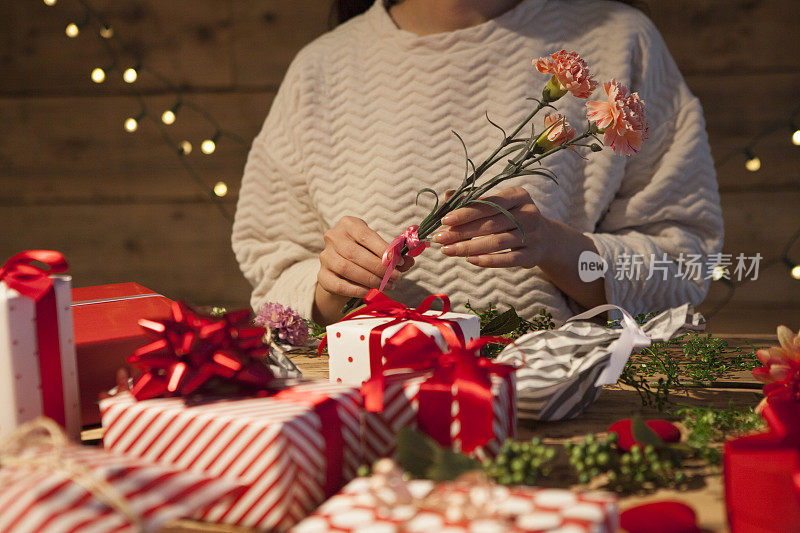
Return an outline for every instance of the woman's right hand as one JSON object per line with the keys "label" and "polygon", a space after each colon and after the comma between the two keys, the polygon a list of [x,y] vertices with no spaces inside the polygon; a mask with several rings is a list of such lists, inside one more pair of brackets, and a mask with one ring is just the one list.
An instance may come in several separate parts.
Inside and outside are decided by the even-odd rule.
{"label": "woman's right hand", "polygon": [[[350,297],[364,297],[370,289],[379,287],[386,268],[382,263],[381,259],[388,246],[387,242],[382,238],[361,219],[346,215],[324,234],[325,248],[320,254],[320,267],[315,295],[314,320],[320,323],[331,323],[341,316],[340,309]],[[391,275],[389,286],[414,264],[413,258],[405,257],[403,261]]]}

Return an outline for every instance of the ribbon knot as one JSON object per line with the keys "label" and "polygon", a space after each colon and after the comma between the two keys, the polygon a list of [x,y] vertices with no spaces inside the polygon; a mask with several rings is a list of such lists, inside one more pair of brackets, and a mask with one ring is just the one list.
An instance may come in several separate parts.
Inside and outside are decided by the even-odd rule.
{"label": "ribbon knot", "polygon": [[419,225],[411,225],[390,243],[382,257],[382,264],[387,267],[378,290],[383,291],[392,273],[402,257],[401,252],[404,245],[408,249],[407,256],[415,257],[422,253],[430,244],[430,243],[421,240],[418,234]]}
{"label": "ribbon knot", "polygon": [[[47,250],[29,250],[17,254],[10,258],[0,270],[0,279],[10,288],[15,290],[24,296],[37,302],[45,296],[52,287],[53,283],[49,275],[65,272],[68,268],[67,263],[63,255],[57,251]],[[44,264],[46,268],[39,267],[33,263],[38,262]]]}

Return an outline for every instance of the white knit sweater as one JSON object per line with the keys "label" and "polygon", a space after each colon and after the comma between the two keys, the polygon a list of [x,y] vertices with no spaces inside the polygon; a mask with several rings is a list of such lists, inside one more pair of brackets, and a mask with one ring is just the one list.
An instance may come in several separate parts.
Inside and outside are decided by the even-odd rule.
{"label": "white knit sweater", "polygon": [[[379,0],[369,11],[315,40],[301,51],[290,66],[247,161],[233,231],[233,248],[244,274],[253,286],[252,307],[276,300],[310,317],[324,231],[346,215],[359,217],[389,241],[410,224],[419,223],[430,208],[426,195],[415,205],[416,192],[427,186],[442,192],[457,185],[463,176],[463,152],[450,130],[459,131],[476,161],[486,157],[499,141],[500,133],[486,122],[484,111],[501,126],[512,127],[532,106],[526,97],[538,97],[548,77],[532,68],[530,59],[562,49],[578,51],[601,83],[613,77],[638,91],[646,103],[651,133],[641,152],[630,158],[615,155],[608,148],[585,159],[563,151],[545,161],[559,177],[558,185],[540,177],[524,177],[506,183],[525,186],[544,215],[572,225],[590,237],[611,268],[605,278],[608,301],[636,313],[661,309],[688,301],[698,304],[706,294],[708,282],[677,278],[677,263],[671,264],[667,282],[659,274],[648,280],[615,279],[614,266],[623,254],[642,254],[646,273],[651,254],[677,259],[682,254],[711,254],[720,252],[723,229],[715,175],[700,104],[690,92],[657,30],[643,13],[618,2],[595,0],[525,0],[499,17],[471,28],[421,37],[397,28]],[[409,304],[416,304],[428,293],[445,292],[457,307],[462,303],[513,305],[525,317],[545,307],[560,321],[579,309],[536,268],[481,269],[460,258],[445,257],[435,245],[418,257],[416,266],[397,283],[392,296]],[[585,101],[567,95],[555,104],[578,129],[585,120]],[[600,83],[593,99],[605,97]]]}

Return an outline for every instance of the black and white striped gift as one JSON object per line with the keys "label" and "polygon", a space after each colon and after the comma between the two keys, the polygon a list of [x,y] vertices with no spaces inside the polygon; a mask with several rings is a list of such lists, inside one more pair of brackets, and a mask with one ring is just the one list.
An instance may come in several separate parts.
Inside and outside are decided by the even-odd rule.
{"label": "black and white striped gift", "polygon": [[[558,329],[533,332],[520,337],[514,344],[507,346],[499,355],[496,361],[517,366],[518,416],[540,420],[556,420],[573,418],[584,412],[599,396],[603,385],[615,384],[633,350],[648,346],[654,341],[663,342],[687,330],[702,331],[706,324],[701,314],[695,313],[688,303],[660,313],[640,327],[625,309],[610,305],[603,305],[573,317]],[[618,311],[622,316],[619,328],[607,328],[587,320],[605,311]]]}

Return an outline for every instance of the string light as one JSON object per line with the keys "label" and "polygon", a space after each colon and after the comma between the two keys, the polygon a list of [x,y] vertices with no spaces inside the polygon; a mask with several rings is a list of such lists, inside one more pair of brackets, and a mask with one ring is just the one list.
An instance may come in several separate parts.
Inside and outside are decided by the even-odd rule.
{"label": "string light", "polygon": [[123,79],[126,83],[131,84],[137,81],[138,77],[138,69],[135,67],[128,67],[123,73]]}
{"label": "string light", "polygon": [[181,155],[189,155],[192,151],[192,145],[188,140],[184,140],[179,144],[179,148],[178,150]]}
{"label": "string light", "polygon": [[111,39],[114,35],[114,29],[109,25],[102,25],[99,31],[100,36],[104,38],[105,39]]}
{"label": "string light", "polygon": [[65,29],[65,33],[67,37],[72,38],[76,38],[80,32],[80,28],[78,24],[74,23],[69,23]]}
{"label": "string light", "polygon": [[213,190],[214,194],[219,197],[225,197],[228,191],[228,187],[225,182],[220,181],[215,184]]}
{"label": "string light", "polygon": [[127,132],[132,133],[137,131],[139,125],[139,121],[144,117],[144,113],[141,113],[135,117],[130,117],[125,120],[124,124],[124,128]]}
{"label": "string light", "polygon": [[203,140],[201,144],[201,150],[204,154],[209,155],[215,152],[216,148],[216,142],[219,136],[219,132],[217,132],[212,138]]}
{"label": "string light", "polygon": [[761,169],[761,161],[748,147],[745,150],[746,159],[745,163],[745,167],[748,171],[755,172]]}
{"label": "string light", "polygon": [[725,268],[719,265],[717,265],[712,269],[712,273],[711,276],[714,281],[718,281],[726,277],[726,273]]}
{"label": "string light", "polygon": [[91,71],[91,78],[94,83],[100,84],[104,82],[106,78],[106,73],[104,69],[100,67],[97,67]]}
{"label": "string light", "polygon": [[790,273],[793,279],[800,280],[800,265],[796,265],[791,268]]}
{"label": "string light", "polygon": [[48,6],[52,6],[56,4],[57,0],[43,0],[44,4]]}
{"label": "string light", "polygon": [[795,129],[792,135],[792,143],[796,146],[800,146],[800,128],[796,128],[798,129]]}
{"label": "string light", "polygon": [[180,106],[180,102],[176,102],[170,109],[165,110],[162,114],[161,119],[164,124],[169,125],[173,124],[175,121],[177,112]]}

